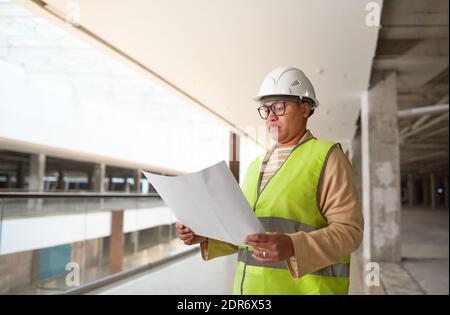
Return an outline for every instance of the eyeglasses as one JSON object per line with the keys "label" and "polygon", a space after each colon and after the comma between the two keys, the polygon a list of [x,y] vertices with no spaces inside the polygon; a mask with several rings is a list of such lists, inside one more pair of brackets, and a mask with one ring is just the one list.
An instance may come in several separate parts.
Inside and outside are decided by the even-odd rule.
{"label": "eyeglasses", "polygon": [[[308,98],[304,97],[305,98],[297,99],[290,99],[264,102],[262,106],[261,106],[257,109],[259,114],[261,118],[266,120],[268,117],[271,111],[277,116],[281,116],[285,114],[286,106],[287,102],[293,102],[297,104],[301,104],[305,102],[306,102],[311,106],[312,106],[310,101]],[[314,110],[313,107],[312,110]]]}
{"label": "eyeglasses", "polygon": [[281,116],[285,114],[286,106],[286,102],[288,101],[277,101],[273,102],[269,102],[265,103],[261,106],[258,108],[258,112],[261,118],[263,119],[267,119],[271,111],[277,116]]}

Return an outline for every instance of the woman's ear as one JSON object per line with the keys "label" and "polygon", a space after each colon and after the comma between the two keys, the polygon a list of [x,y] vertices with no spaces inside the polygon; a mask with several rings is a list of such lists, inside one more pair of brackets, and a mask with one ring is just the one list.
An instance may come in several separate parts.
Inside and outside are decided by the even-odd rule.
{"label": "woman's ear", "polygon": [[301,111],[303,118],[308,118],[310,115],[311,108],[307,102],[303,102],[300,107],[301,107]]}

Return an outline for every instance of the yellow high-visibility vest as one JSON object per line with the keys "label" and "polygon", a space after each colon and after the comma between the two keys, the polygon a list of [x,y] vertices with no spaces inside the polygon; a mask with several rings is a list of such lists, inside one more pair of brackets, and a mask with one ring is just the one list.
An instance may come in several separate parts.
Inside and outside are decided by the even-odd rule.
{"label": "yellow high-visibility vest", "polygon": [[[242,187],[244,194],[267,232],[295,233],[300,231],[309,232],[326,227],[328,223],[320,211],[318,186],[329,155],[336,144],[332,142],[311,138],[295,147],[279,169],[271,178],[263,189],[259,191],[260,182],[262,176],[261,169],[264,159],[264,155],[259,157],[251,163],[247,171]],[[251,248],[247,247],[239,247],[238,254],[238,261],[233,290],[233,294],[347,294],[349,285],[350,256],[342,257],[340,262],[303,276],[298,279],[294,279],[288,270],[286,261],[275,263],[260,263],[253,258]]]}

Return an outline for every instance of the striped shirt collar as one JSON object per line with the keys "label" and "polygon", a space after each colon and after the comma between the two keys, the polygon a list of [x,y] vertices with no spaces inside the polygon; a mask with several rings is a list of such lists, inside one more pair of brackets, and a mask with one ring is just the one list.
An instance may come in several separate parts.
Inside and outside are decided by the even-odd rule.
{"label": "striped shirt collar", "polygon": [[[293,148],[292,147],[302,143],[312,138],[315,138],[308,128],[305,133],[298,143],[297,144],[292,146],[288,146],[289,148]],[[275,144],[268,152],[267,150],[263,163],[266,164],[270,157],[270,156],[276,148],[284,148],[282,147],[278,147],[278,144]]]}

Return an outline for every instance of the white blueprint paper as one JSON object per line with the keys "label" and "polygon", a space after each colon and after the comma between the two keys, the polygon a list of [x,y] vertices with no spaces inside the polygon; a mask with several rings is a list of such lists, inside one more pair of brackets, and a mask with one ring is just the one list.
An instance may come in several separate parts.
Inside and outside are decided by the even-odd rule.
{"label": "white blueprint paper", "polygon": [[175,215],[178,221],[184,224],[193,230],[195,234],[204,236],[241,246],[247,234],[264,233],[264,228],[255,215],[234,177],[224,161],[197,172],[179,176],[165,176],[144,172],[143,173]]}

